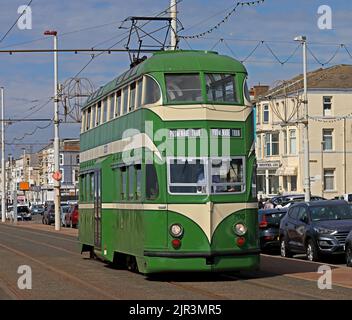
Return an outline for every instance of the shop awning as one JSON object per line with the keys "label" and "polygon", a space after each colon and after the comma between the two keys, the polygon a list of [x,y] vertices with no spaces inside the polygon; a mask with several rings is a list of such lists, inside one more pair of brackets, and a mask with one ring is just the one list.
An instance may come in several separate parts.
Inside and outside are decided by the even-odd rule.
{"label": "shop awning", "polygon": [[278,169],[277,168],[276,175],[281,176],[293,176],[297,175],[297,168],[295,167],[282,167]]}

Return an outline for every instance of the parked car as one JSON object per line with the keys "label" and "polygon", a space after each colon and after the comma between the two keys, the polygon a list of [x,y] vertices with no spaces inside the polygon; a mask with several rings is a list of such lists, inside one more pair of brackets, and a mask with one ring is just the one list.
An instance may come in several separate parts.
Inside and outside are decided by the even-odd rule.
{"label": "parked car", "polygon": [[76,204],[71,206],[71,210],[67,213],[66,212],[65,219],[65,224],[66,228],[68,226],[76,228],[79,222],[79,217],[78,204]]}
{"label": "parked car", "polygon": [[345,243],[347,236],[352,229],[352,208],[343,200],[327,200],[321,201],[302,202],[292,205],[289,209],[287,213],[282,219],[280,223],[280,248],[281,256],[290,257],[295,253],[305,253],[309,261],[318,261],[322,255],[343,254],[345,251]]}
{"label": "parked car", "polygon": [[279,230],[280,222],[283,217],[287,212],[287,208],[280,208],[276,209],[258,210],[259,228],[259,234],[260,244],[261,250],[279,249],[280,245],[279,236]]}
{"label": "parked car", "polygon": [[71,210],[71,206],[66,204],[67,205],[61,205],[61,223],[62,227],[66,227],[66,214],[70,212]]}
{"label": "parked car", "polygon": [[348,267],[352,267],[352,231],[351,231],[348,236],[346,240],[345,248],[346,256],[346,263]]}
{"label": "parked car", "polygon": [[31,211],[33,215],[39,214],[43,215],[44,211],[44,207],[43,205],[35,204],[33,206],[32,204]]}
{"label": "parked car", "polygon": [[23,220],[21,221],[28,220],[32,220],[32,217],[31,212],[28,206],[26,205],[18,205],[17,208],[17,220]]}

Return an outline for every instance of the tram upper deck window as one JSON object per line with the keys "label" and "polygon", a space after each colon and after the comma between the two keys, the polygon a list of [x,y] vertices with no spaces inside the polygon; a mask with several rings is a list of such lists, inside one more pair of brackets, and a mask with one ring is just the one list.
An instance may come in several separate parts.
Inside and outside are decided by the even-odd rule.
{"label": "tram upper deck window", "polygon": [[161,96],[160,88],[158,84],[152,77],[148,76],[146,76],[145,79],[145,91],[143,99],[143,105],[153,104],[158,102],[160,100]]}
{"label": "tram upper deck window", "polygon": [[165,75],[167,94],[168,102],[195,102],[203,100],[201,86],[200,78],[199,74],[167,74]]}
{"label": "tram upper deck window", "polygon": [[211,164],[212,188],[212,193],[229,193],[227,192],[236,193],[243,192],[245,187],[243,158],[236,158],[234,159],[212,159]]}
{"label": "tram upper deck window", "polygon": [[213,102],[219,102],[234,103],[238,102],[237,96],[236,92],[235,79],[234,75],[230,74],[206,74],[206,87],[207,97],[208,101]]}
{"label": "tram upper deck window", "polygon": [[206,193],[206,173],[204,160],[200,159],[170,159],[169,166],[169,187],[170,193],[176,193],[180,194],[189,193]]}
{"label": "tram upper deck window", "polygon": [[107,114],[108,116],[107,103],[107,98],[105,98],[102,103],[102,113],[103,111],[102,118],[102,123],[106,123],[104,122],[108,121]]}
{"label": "tram upper deck window", "polygon": [[90,129],[90,125],[91,113],[91,108],[88,108],[86,118],[86,127],[85,129],[86,131]]}
{"label": "tram upper deck window", "polygon": [[137,81],[137,91],[136,104],[136,108],[140,108],[142,104],[142,97],[143,83],[142,79],[141,79]]}
{"label": "tram upper deck window", "polygon": [[96,126],[100,125],[101,117],[101,101],[99,101],[97,106],[96,119]]}
{"label": "tram upper deck window", "polygon": [[118,91],[116,94],[116,100],[115,113],[115,117],[118,117],[121,113],[121,91]]}
{"label": "tram upper deck window", "polygon": [[130,90],[129,105],[129,111],[133,111],[135,107],[136,88],[136,83],[132,83],[130,86]]}
{"label": "tram upper deck window", "polygon": [[128,87],[125,87],[123,90],[123,103],[122,101],[123,107],[123,114],[126,114],[128,111]]}

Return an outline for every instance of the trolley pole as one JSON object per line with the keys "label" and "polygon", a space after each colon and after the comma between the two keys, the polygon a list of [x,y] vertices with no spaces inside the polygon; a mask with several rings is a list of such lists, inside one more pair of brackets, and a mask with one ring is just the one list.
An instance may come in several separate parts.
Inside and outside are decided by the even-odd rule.
{"label": "trolley pole", "polygon": [[[4,223],[6,220],[6,205],[5,198],[6,200],[5,179],[5,138],[4,121],[2,121],[1,124],[1,157],[2,155],[1,162],[1,190],[2,188],[1,202],[2,222]],[[1,114],[3,120],[4,118],[4,88],[2,87],[0,88],[1,92]]]}
{"label": "trolley pole", "polygon": [[309,147],[308,124],[308,105],[307,82],[307,40],[306,36],[300,36],[295,38],[295,41],[298,41],[302,43],[303,51],[303,71],[304,91],[303,95],[304,113],[304,118],[303,122],[304,126],[303,135],[304,161],[304,182],[305,200],[306,202],[310,201],[310,172],[309,151]]}
{"label": "trolley pole", "polygon": [[170,7],[170,17],[172,18],[171,25],[172,30],[171,31],[171,40],[170,44],[171,46],[171,50],[176,50],[177,48],[178,41],[177,30],[177,0],[171,0]]}
{"label": "trolley pole", "polygon": [[[49,35],[54,37],[54,170],[57,177],[60,171],[59,162],[59,123],[58,100],[58,54],[57,50],[58,48],[57,35],[57,31],[45,31],[43,35]],[[59,231],[61,226],[60,219],[60,211],[61,213],[60,206],[61,202],[60,187],[60,179],[54,179],[54,194],[55,216],[55,230]]]}

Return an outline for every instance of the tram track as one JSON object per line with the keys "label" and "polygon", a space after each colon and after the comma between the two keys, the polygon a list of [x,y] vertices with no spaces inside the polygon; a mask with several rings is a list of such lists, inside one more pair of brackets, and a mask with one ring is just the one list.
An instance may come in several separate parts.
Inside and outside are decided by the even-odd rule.
{"label": "tram track", "polygon": [[259,287],[266,289],[283,292],[287,294],[295,295],[299,297],[307,299],[324,300],[330,300],[327,298],[325,298],[320,295],[314,295],[306,293],[299,292],[294,290],[273,285],[256,280],[252,278],[238,275],[221,274],[220,276],[226,279],[229,279],[243,282],[247,285]]}
{"label": "tram track", "polygon": [[65,271],[59,269],[50,265],[46,262],[40,260],[29,255],[24,252],[6,245],[0,243],[0,247],[16,255],[29,260],[35,263],[43,268],[60,276],[79,285],[83,289],[89,289],[94,291],[104,298],[111,300],[115,300],[122,299],[115,296],[117,295],[112,295],[108,293],[105,289],[100,288],[72,275]]}
{"label": "tram track", "polygon": [[[11,225],[2,224],[1,226],[6,228],[9,229],[13,229],[20,230],[25,233],[38,235],[44,237],[60,240],[68,242],[77,243],[77,240],[69,239],[63,237],[55,236],[48,234],[51,231],[45,232],[47,231],[42,232],[44,231],[37,232],[32,230],[24,229],[27,227],[9,226]],[[69,235],[65,235],[69,237],[75,238],[76,237]]]}

